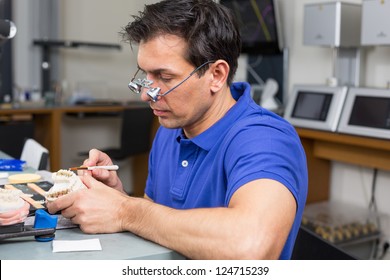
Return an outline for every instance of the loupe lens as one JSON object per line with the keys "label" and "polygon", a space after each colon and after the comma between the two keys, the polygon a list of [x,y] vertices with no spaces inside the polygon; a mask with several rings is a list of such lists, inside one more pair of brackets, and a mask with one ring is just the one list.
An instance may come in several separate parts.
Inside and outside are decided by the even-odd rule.
{"label": "loupe lens", "polygon": [[141,86],[137,84],[132,81],[128,84],[128,88],[133,92],[137,94],[140,94],[141,90]]}
{"label": "loupe lens", "polygon": [[152,101],[156,102],[159,94],[160,92],[160,88],[158,87],[154,88],[150,88],[147,92],[147,94],[151,99]]}

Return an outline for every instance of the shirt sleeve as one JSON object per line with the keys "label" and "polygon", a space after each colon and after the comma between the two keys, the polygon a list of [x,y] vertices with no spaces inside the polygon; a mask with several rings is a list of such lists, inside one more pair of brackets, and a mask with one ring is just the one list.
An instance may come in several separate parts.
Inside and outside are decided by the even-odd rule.
{"label": "shirt sleeve", "polygon": [[259,116],[256,117],[260,120],[255,122],[250,122],[238,131],[232,132],[233,136],[226,154],[225,168],[228,180],[227,193],[226,199],[228,204],[234,192],[240,187],[251,181],[264,178],[276,180],[288,188],[298,203],[300,199],[300,188],[304,188],[307,184],[306,157],[299,138],[295,131],[290,124],[282,120],[275,119]]}

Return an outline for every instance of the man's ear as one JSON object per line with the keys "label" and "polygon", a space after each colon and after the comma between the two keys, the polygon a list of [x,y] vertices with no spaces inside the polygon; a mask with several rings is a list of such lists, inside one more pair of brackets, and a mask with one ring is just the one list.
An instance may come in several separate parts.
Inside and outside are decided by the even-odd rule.
{"label": "man's ear", "polygon": [[212,76],[212,79],[210,85],[210,90],[213,92],[217,92],[221,90],[226,83],[229,73],[230,68],[228,64],[225,60],[217,60],[217,61],[211,64],[210,67],[210,72]]}

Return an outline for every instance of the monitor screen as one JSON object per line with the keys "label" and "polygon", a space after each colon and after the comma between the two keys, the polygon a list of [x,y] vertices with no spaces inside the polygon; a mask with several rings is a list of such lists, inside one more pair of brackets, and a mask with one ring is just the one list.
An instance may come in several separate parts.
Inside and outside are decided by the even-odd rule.
{"label": "monitor screen", "polygon": [[351,115],[349,120],[349,124],[353,125],[377,128],[390,129],[390,99],[385,97],[356,96],[352,109]]}
{"label": "monitor screen", "polygon": [[328,93],[323,93],[303,91],[298,92],[296,100],[292,114],[292,117],[313,120],[325,121],[327,117],[333,95]]}
{"label": "monitor screen", "polygon": [[238,23],[240,30],[242,42],[242,52],[250,54],[276,54],[281,52],[279,34],[276,6],[274,0],[221,0],[220,3],[232,10]]}
{"label": "monitor screen", "polygon": [[338,130],[339,132],[344,133],[379,138],[390,139],[390,89],[370,88],[356,88],[350,88],[343,112]]}
{"label": "monitor screen", "polygon": [[301,127],[319,130],[336,131],[347,94],[348,88],[344,86],[340,87],[332,87],[324,85],[294,85],[292,92],[287,104],[284,116],[292,124],[297,127]]}

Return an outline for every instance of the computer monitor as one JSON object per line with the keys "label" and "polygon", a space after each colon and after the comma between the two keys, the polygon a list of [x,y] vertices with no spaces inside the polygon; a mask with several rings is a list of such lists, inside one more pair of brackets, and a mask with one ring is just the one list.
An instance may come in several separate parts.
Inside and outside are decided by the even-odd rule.
{"label": "computer monitor", "polygon": [[295,126],[330,131],[336,131],[347,92],[347,87],[333,87],[317,85],[295,85],[287,105],[284,117],[288,121]]}
{"label": "computer monitor", "polygon": [[338,131],[342,133],[354,134],[357,135],[390,139],[390,89],[357,88],[350,88],[345,104],[345,108],[342,114]]}
{"label": "computer monitor", "polygon": [[237,20],[241,34],[242,44],[242,52],[248,54],[260,55],[261,54],[275,54],[280,53],[283,48],[283,44],[281,27],[277,3],[275,0],[220,0],[221,4],[231,9]]}

